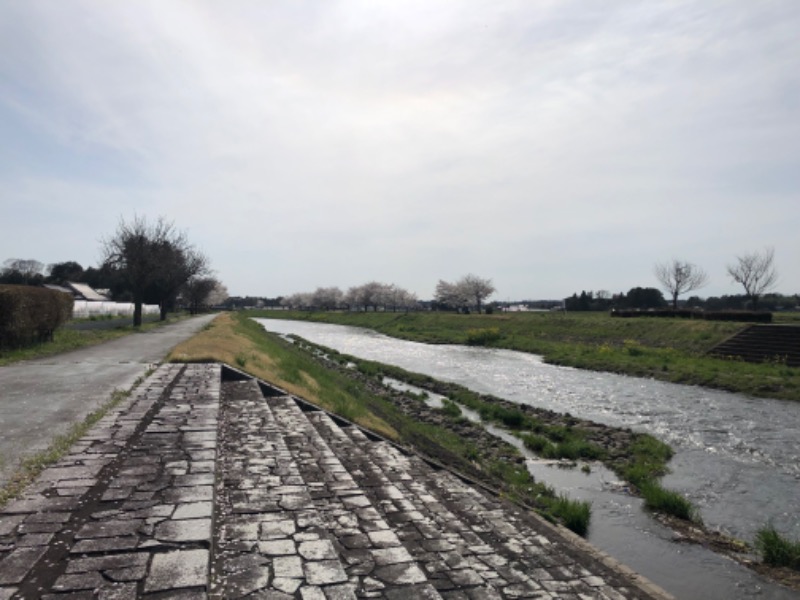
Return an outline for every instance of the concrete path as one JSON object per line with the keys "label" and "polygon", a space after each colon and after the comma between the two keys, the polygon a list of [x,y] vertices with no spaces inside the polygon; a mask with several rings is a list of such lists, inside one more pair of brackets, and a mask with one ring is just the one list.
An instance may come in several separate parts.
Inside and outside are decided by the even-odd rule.
{"label": "concrete path", "polygon": [[108,399],[115,389],[127,390],[152,364],[160,362],[175,345],[191,336],[213,319],[215,315],[203,315],[142,333],[134,334],[96,346],[54,356],[0,367],[0,485],[5,482],[23,457],[45,449],[56,435],[64,433],[72,423],[79,421]]}

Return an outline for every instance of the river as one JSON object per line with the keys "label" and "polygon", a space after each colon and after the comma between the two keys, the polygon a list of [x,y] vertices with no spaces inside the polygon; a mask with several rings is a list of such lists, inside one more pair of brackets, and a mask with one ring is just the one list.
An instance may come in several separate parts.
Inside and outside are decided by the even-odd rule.
{"label": "river", "polygon": [[[257,319],[267,330],[281,334],[293,334],[344,353],[397,366],[519,403],[564,412],[603,423],[651,433],[670,444],[676,451],[663,485],[683,494],[695,504],[707,526],[752,542],[756,531],[770,521],[781,534],[800,539],[800,407],[792,402],[755,398],[696,387],[548,365],[537,356],[520,352],[453,345],[431,345],[391,338],[366,329],[296,321]],[[528,466],[535,476],[575,498],[591,501],[593,518],[587,540],[681,598],[797,598],[799,594],[769,583],[734,562],[699,547],[675,542],[673,534],[643,512],[640,501],[624,493],[613,473],[594,465],[590,474],[560,468],[532,459]]]}

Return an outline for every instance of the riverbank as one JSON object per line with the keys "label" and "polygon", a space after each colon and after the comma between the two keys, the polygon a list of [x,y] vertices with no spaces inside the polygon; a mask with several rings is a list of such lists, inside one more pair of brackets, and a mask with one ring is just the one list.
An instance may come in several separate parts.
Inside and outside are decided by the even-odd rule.
{"label": "riverbank", "polygon": [[[203,332],[187,343],[175,348],[171,356],[172,360],[189,361],[220,360],[229,363],[304,397],[359,424],[372,423],[370,428],[489,484],[520,502],[518,495],[531,495],[530,478],[516,449],[489,435],[483,427],[472,425],[454,415],[428,408],[417,396],[392,391],[379,384],[377,376],[368,384],[361,382],[368,374],[355,369],[338,366],[332,370],[330,360],[288,344],[275,336],[267,336],[259,326],[248,319],[249,313],[234,315],[223,315]],[[767,568],[753,563],[746,546],[690,523],[676,522],[670,525],[683,533],[677,539],[702,545],[728,555],[773,579],[797,587],[798,581],[791,572]]]}
{"label": "riverbank", "polygon": [[[357,371],[346,369],[265,331],[245,313],[227,313],[221,315],[194,338],[176,346],[167,359],[176,362],[225,362],[289,391],[393,441],[407,445],[428,457],[503,492],[519,503],[538,510],[542,515],[579,533],[587,530],[590,512],[588,504],[561,497],[546,485],[535,482],[526,469],[524,459],[516,448],[495,438],[479,425],[463,422],[452,428],[442,427],[435,418],[419,418],[425,404],[417,398],[403,398],[402,394],[367,379]],[[406,411],[408,401],[417,407],[417,411]]]}
{"label": "riverbank", "polygon": [[403,313],[302,312],[298,311],[247,311],[251,317],[303,320],[369,328],[389,336],[428,343],[476,344],[538,354],[551,364],[651,378],[667,382],[695,385],[761,397],[800,401],[800,370],[777,363],[754,364],[711,357],[706,354],[711,348],[744,328],[747,324],[693,320],[647,318],[627,319],[611,318],[607,313],[513,313],[470,315],[437,312]]}

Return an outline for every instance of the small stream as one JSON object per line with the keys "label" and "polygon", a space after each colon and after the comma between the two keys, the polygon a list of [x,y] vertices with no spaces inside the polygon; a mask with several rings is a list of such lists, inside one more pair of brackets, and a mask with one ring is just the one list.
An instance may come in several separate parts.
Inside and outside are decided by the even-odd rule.
{"label": "small stream", "polygon": [[[390,338],[369,330],[335,325],[267,319],[258,320],[267,330],[282,334],[293,334],[344,353],[397,366],[520,403],[546,408],[605,423],[651,433],[670,444],[676,451],[663,485],[684,494],[698,507],[706,525],[745,540],[753,540],[756,531],[769,521],[782,533],[797,540],[800,535],[800,407],[790,402],[760,399],[695,387],[547,365],[537,356],[513,351],[449,345],[430,345]],[[769,582],[731,561],[700,547],[674,542],[674,534],[646,515],[638,498],[627,495],[614,474],[594,463],[590,475],[578,469],[566,469],[529,457],[528,466],[535,477],[576,499],[591,501],[593,518],[587,539],[595,545],[654,581],[679,598],[795,598],[799,595]]]}

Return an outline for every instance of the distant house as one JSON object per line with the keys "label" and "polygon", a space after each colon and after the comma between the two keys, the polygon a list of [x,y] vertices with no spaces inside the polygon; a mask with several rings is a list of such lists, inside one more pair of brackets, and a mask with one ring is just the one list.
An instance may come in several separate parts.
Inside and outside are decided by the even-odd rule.
{"label": "distant house", "polygon": [[67,282],[65,286],[61,286],[50,284],[45,284],[46,288],[64,292],[72,295],[75,300],[80,300],[92,302],[108,302],[109,298],[98,292],[86,284],[81,283]]}

